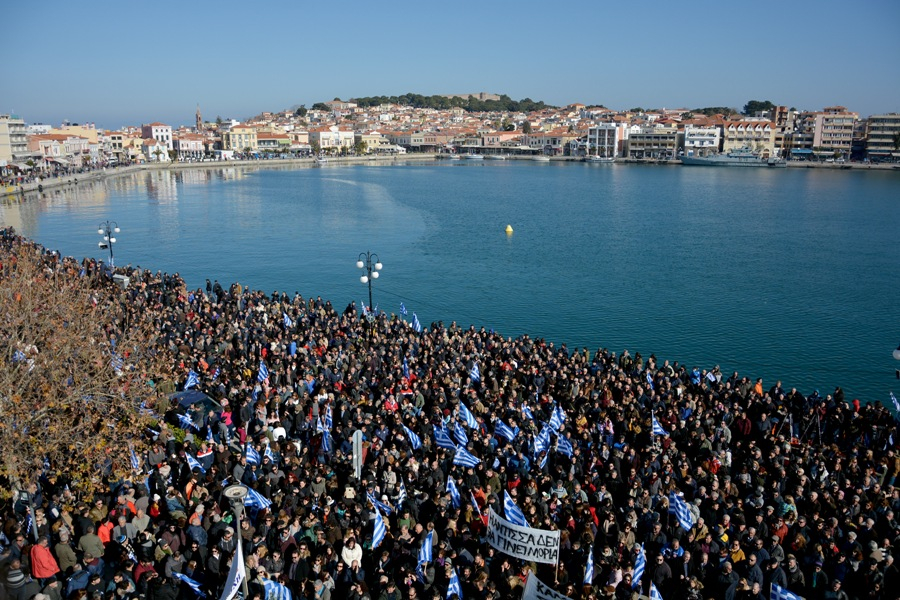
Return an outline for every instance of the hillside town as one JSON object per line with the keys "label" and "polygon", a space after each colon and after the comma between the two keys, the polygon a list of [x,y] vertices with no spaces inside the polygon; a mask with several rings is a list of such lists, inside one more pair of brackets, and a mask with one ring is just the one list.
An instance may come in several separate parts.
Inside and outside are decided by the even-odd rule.
{"label": "hillside town", "polygon": [[[26,175],[30,172],[58,173],[89,167],[174,161],[188,161],[416,153],[557,156],[660,161],[749,149],[762,158],[775,157],[787,160],[894,162],[900,159],[900,112],[862,117],[844,106],[829,106],[813,112],[751,100],[742,113],[727,109],[714,113],[683,108],[613,110],[579,103],[527,112],[473,111],[462,105],[445,108],[417,108],[397,102],[368,106],[337,100],[276,112],[267,112],[241,121],[230,119],[205,120],[198,105],[193,126],[176,127],[156,121],[107,131],[89,123],[64,123],[58,126],[27,123],[22,115],[0,114],[0,176]],[[501,97],[479,92],[468,99],[482,101]]]}

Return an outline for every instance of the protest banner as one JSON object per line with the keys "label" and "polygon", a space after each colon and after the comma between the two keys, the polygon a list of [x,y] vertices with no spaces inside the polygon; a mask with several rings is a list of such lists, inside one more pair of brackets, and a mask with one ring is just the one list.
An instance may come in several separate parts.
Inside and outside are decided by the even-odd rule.
{"label": "protest banner", "polygon": [[489,513],[487,536],[487,540],[494,548],[511,556],[528,561],[551,564],[558,564],[559,554],[560,532],[537,529],[515,525],[497,514],[492,508]]}
{"label": "protest banner", "polygon": [[539,580],[534,572],[529,572],[527,581],[523,591],[522,600],[570,600],[568,597],[554,590]]}

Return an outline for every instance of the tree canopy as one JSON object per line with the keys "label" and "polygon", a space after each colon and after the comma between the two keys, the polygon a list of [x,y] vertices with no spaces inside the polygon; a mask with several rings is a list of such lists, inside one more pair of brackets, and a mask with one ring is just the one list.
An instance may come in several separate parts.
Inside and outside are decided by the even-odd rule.
{"label": "tree canopy", "polygon": [[702,114],[706,116],[712,116],[717,114],[721,114],[727,116],[739,113],[736,109],[729,107],[720,107],[714,107],[696,108],[690,111],[695,114]]}
{"label": "tree canopy", "polygon": [[444,110],[454,108],[461,108],[469,112],[529,112],[552,107],[541,101],[534,101],[528,97],[518,101],[512,100],[508,95],[500,95],[499,100],[480,100],[471,95],[465,98],[459,96],[453,97],[438,95],[426,96],[410,93],[399,96],[378,96],[358,98],[353,100],[358,106],[363,107],[377,106],[383,104],[395,104],[417,108],[428,108]]}
{"label": "tree canopy", "polygon": [[770,101],[766,100],[767,101],[749,100],[744,106],[742,113],[747,116],[751,116],[757,113],[768,111],[774,109],[776,105]]}

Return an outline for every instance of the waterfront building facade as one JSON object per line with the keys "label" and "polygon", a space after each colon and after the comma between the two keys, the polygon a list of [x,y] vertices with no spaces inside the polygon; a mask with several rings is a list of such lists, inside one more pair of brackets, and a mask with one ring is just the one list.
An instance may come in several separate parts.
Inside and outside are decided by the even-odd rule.
{"label": "waterfront building facade", "polygon": [[627,140],[627,157],[633,159],[642,159],[665,160],[673,159],[676,155],[678,142],[678,132],[676,127],[658,126],[646,126],[632,130]]}
{"label": "waterfront building facade", "polygon": [[720,131],[718,127],[686,126],[684,130],[684,154],[687,156],[695,156],[702,157],[718,153],[720,149]]}
{"label": "waterfront building facade", "polygon": [[722,127],[722,152],[726,153],[743,148],[748,148],[763,157],[772,157],[776,155],[775,148],[775,128],[774,123],[767,121],[748,121],[726,121]]}
{"label": "waterfront building facade", "polygon": [[16,115],[2,114],[0,117],[0,160],[6,163],[10,163],[14,161],[25,160],[29,158],[30,154],[28,146],[27,131],[25,121]]}
{"label": "waterfront building facade", "polygon": [[619,126],[615,123],[601,123],[591,126],[588,130],[587,143],[585,150],[587,155],[597,156],[607,158],[615,158],[619,156],[620,132]]}
{"label": "waterfront building facade", "polygon": [[900,160],[900,113],[888,113],[890,114],[873,115],[868,118],[866,128],[866,158],[877,161],[892,160]]}
{"label": "waterfront building facade", "polygon": [[813,147],[819,154],[831,154],[836,157],[849,158],[851,150],[855,123],[858,119],[858,113],[849,112],[844,106],[827,107],[822,111],[814,114]]}
{"label": "waterfront building facade", "polygon": [[165,145],[166,149],[169,150],[173,149],[172,128],[165,124],[158,122],[142,125],[141,130],[141,135],[143,139],[152,138]]}

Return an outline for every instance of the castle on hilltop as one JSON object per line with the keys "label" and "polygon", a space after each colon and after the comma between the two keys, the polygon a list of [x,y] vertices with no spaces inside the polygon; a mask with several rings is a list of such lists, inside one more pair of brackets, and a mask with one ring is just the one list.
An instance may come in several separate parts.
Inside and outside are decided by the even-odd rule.
{"label": "castle on hilltop", "polygon": [[467,99],[471,96],[481,101],[494,100],[500,100],[500,95],[495,94],[491,94],[484,92],[479,93],[463,94],[445,94],[440,96],[451,98],[458,98]]}

